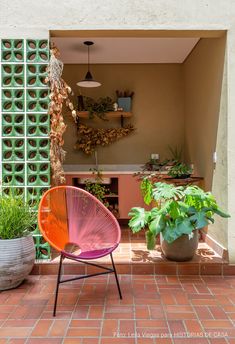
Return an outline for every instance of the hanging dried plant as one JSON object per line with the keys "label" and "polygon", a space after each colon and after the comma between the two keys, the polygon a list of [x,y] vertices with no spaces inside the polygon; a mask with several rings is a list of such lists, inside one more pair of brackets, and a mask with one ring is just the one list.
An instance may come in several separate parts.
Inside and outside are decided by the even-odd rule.
{"label": "hanging dried plant", "polygon": [[72,92],[71,89],[61,77],[63,69],[63,63],[58,59],[59,55],[59,51],[56,47],[52,47],[50,51],[50,61],[47,70],[48,74],[47,81],[50,87],[50,96],[49,113],[51,121],[50,142],[50,155],[52,174],[53,183],[57,185],[65,182],[64,172],[62,164],[65,158],[66,152],[62,149],[64,142],[63,137],[66,127],[63,117],[62,112],[63,103],[65,102],[66,104],[72,112],[73,119],[76,120],[76,112],[72,103],[69,99],[69,94]]}
{"label": "hanging dried plant", "polygon": [[100,145],[103,146],[109,145],[119,139],[128,135],[132,132],[134,131],[134,126],[130,125],[124,127],[118,128],[100,129],[88,127],[87,126],[83,124],[79,124],[78,127],[78,132],[79,138],[76,143],[75,148],[76,149],[81,150],[86,154],[90,155],[89,154],[93,153],[96,148],[96,146]]}

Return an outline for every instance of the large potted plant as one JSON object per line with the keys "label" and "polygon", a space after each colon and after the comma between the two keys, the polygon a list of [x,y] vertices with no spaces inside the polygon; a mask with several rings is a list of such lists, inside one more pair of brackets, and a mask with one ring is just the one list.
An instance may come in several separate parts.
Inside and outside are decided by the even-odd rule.
{"label": "large potted plant", "polygon": [[33,238],[30,233],[34,229],[37,217],[35,212],[33,212],[28,204],[24,200],[23,196],[17,195],[10,191],[9,195],[0,196],[0,290],[5,290],[18,287],[31,271],[34,264],[35,256],[35,250]]}
{"label": "large potted plant", "polygon": [[130,227],[134,233],[138,232],[142,229],[146,229],[146,240],[148,249],[151,250],[155,248],[157,235],[161,234],[161,246],[163,253],[168,259],[178,261],[186,261],[192,259],[198,246],[198,230],[214,222],[214,214],[227,218],[229,215],[222,211],[218,206],[214,197],[210,192],[206,192],[197,186],[176,186],[162,182],[152,183],[149,179],[145,178],[142,182],[142,189],[145,202],[147,204],[153,203],[152,210],[147,210],[143,208],[137,207],[132,208],[129,214],[131,218],[129,222]]}

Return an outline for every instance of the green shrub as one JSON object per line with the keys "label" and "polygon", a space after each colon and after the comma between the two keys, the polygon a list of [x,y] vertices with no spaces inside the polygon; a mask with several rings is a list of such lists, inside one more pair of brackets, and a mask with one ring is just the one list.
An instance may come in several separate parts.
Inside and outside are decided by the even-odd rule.
{"label": "green shrub", "polygon": [[37,216],[36,212],[33,212],[28,204],[25,203],[23,196],[18,195],[14,195],[12,191],[6,196],[0,196],[0,239],[11,239],[23,237],[28,235],[35,228],[35,224],[37,221]]}

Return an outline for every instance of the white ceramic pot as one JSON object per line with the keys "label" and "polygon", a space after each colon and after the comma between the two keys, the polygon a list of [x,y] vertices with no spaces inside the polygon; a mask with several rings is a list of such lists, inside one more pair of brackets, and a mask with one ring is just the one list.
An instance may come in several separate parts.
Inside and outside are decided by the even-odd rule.
{"label": "white ceramic pot", "polygon": [[0,290],[5,290],[14,288],[21,284],[24,279],[28,276],[32,269],[34,264],[35,258],[35,248],[33,238],[31,235],[25,237],[13,239],[5,240],[0,240]]}

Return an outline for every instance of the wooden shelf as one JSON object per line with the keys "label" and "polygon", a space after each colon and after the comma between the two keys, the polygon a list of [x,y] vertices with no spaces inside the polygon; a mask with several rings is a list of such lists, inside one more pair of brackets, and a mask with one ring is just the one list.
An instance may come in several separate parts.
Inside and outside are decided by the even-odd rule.
{"label": "wooden shelf", "polygon": [[[126,117],[131,117],[132,115],[132,113],[130,112],[118,111],[114,111],[112,112],[107,112],[106,114],[108,119],[109,118],[120,118],[121,116]],[[89,118],[89,112],[87,111],[78,111],[77,114],[80,118]]]}

